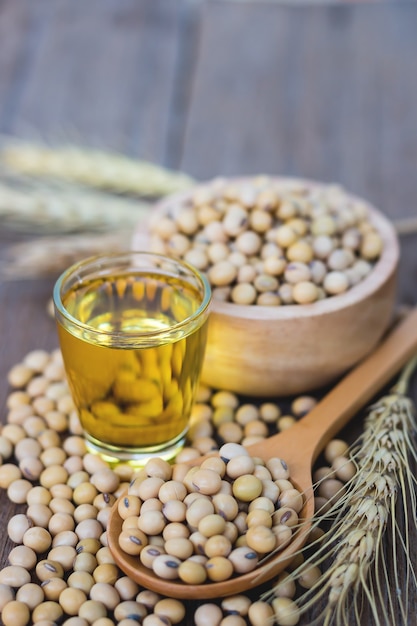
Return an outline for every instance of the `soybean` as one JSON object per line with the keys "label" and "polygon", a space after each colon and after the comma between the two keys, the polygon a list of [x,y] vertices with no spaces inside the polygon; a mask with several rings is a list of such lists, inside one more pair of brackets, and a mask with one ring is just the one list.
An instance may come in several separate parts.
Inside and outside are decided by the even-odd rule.
{"label": "soybean", "polygon": [[[192,196],[184,200],[175,199],[165,205],[165,212],[159,219],[150,221],[151,247],[155,252],[173,254],[195,263],[206,273],[213,289],[213,297],[244,306],[278,306],[295,303],[301,306],[312,303],[323,297],[333,297],[344,292],[370,272],[383,251],[382,237],[370,221],[366,205],[341,189],[335,194],[331,185],[319,184],[320,206],[317,206],[317,188],[301,182],[297,190],[289,190],[280,181],[265,177],[261,185],[256,177],[235,185],[238,189],[242,185],[246,192],[229,194],[228,182],[213,181],[197,188]],[[358,263],[366,264],[351,283],[348,277]],[[285,283],[278,282],[282,275]]]}

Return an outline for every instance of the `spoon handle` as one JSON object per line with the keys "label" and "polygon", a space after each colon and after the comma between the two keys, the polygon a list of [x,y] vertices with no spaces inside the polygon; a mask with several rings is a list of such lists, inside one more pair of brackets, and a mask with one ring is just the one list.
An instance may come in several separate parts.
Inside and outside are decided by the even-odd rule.
{"label": "spoon handle", "polygon": [[361,409],[390,381],[417,351],[417,307],[400,322],[393,329],[371,354],[366,357],[335,386],[306,418],[302,421],[305,429],[315,428],[316,443],[313,447],[313,462],[323,448],[323,439],[329,440]]}
{"label": "spoon handle", "polygon": [[305,467],[312,465],[328,441],[338,433],[358,411],[364,407],[399,371],[417,351],[417,308],[415,308],[400,321],[375,349],[356,366],[302,419],[289,429],[268,439],[272,447],[279,444],[279,449],[288,451],[288,458],[298,458]]}

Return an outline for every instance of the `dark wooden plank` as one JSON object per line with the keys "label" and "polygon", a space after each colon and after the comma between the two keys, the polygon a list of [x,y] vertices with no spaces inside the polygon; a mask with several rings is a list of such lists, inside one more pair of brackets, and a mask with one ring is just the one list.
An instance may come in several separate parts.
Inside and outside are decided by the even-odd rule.
{"label": "dark wooden plank", "polygon": [[187,0],[180,5],[179,20],[179,32],[178,43],[175,60],[175,81],[173,87],[166,144],[165,165],[174,169],[180,169],[184,142],[190,104],[192,96],[193,80],[198,62],[197,54],[202,8],[203,4],[194,0]]}
{"label": "dark wooden plank", "polygon": [[[169,106],[174,78],[174,63],[177,40],[177,2],[168,0],[150,3],[145,0],[91,0],[78,6],[65,0],[48,1],[38,3],[27,3],[27,13],[35,21],[35,17],[41,15],[42,26],[32,47],[24,82],[16,92],[13,99],[13,115],[9,114],[3,126],[3,132],[55,141],[69,140],[139,155],[143,158],[159,161],[163,159]],[[28,45],[21,43],[23,49]]]}
{"label": "dark wooden plank", "polygon": [[1,43],[0,66],[0,130],[4,132],[5,121],[9,116],[12,107],[16,89],[27,60],[28,45],[22,45],[22,42],[27,42],[34,39],[32,19],[21,3],[16,3],[11,0],[0,0],[0,39]]}
{"label": "dark wooden plank", "polygon": [[194,54],[198,57],[181,166],[198,178],[207,178],[217,174],[239,174],[264,172],[307,176],[327,181],[337,181],[374,202],[392,217],[415,215],[417,143],[417,74],[415,70],[416,49],[414,25],[417,21],[417,4],[411,3],[318,5],[291,6],[287,4],[220,2],[205,3],[199,45]]}

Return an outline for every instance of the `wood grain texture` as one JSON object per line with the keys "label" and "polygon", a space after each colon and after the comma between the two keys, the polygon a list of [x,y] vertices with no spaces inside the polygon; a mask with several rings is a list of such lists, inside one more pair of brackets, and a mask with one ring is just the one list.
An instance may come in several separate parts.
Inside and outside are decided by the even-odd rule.
{"label": "wood grain texture", "polygon": [[[257,172],[308,177],[340,182],[359,195],[365,196],[392,220],[417,214],[417,75],[415,71],[417,3],[408,1],[288,6],[282,3],[179,0],[91,0],[82,3],[72,0],[0,0],[0,132],[57,140],[69,138],[89,145],[112,148],[184,170],[203,180],[218,174],[251,174]],[[32,349],[57,347],[54,323],[45,313],[54,279],[0,283],[0,419],[6,420],[7,371]],[[417,302],[417,234],[402,237],[397,301],[408,306]],[[2,492],[0,502],[0,527],[5,529],[10,516],[18,509]],[[409,589],[409,626],[414,626],[417,594]],[[5,538],[0,544],[0,563],[4,567],[11,544]],[[361,424],[358,420],[341,434],[352,440]],[[0,230],[0,254],[12,240]],[[417,541],[411,537],[410,558],[417,563]],[[372,616],[365,606],[362,623],[372,625]],[[405,558],[399,553],[398,571],[405,572]],[[417,382],[415,377],[410,394],[417,401]],[[314,614],[308,613],[299,624],[308,625]],[[188,622],[192,624],[193,605],[189,605]],[[404,624],[400,614],[395,623]],[[394,564],[388,563],[392,577]]]}
{"label": "wood grain texture", "polygon": [[[26,10],[27,18],[37,33],[18,32],[21,38],[20,53],[25,59],[24,66],[14,79],[21,83],[9,93],[8,115],[3,124],[3,132],[60,142],[66,141],[119,150],[159,162],[163,160],[169,110],[174,79],[174,64],[177,42],[177,2],[168,0],[153,2],[130,0],[92,0],[81,6],[64,0],[42,1],[38,4],[27,2]],[[16,18],[15,27],[21,29]]]}
{"label": "wood grain texture", "polygon": [[199,61],[194,81],[187,126],[182,167],[200,179],[220,174],[232,175],[262,172],[310,177],[330,182],[337,181],[367,198],[391,217],[414,215],[417,181],[414,172],[417,159],[417,109],[417,75],[415,71],[415,3],[398,6],[394,3],[353,5],[278,6],[271,3],[237,3],[211,2],[205,4],[197,53]]}

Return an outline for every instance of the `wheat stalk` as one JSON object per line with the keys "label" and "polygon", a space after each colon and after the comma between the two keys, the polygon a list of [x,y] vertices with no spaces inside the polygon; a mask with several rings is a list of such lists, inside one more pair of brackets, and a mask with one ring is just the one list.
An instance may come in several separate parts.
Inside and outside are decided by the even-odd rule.
{"label": "wheat stalk", "polygon": [[4,177],[0,178],[0,223],[2,228],[19,232],[44,233],[65,233],[94,230],[102,232],[132,227],[145,216],[150,207],[149,203],[135,199],[122,198],[80,188],[73,185],[54,184],[15,177]]}
{"label": "wheat stalk", "polygon": [[[415,492],[416,480],[410,468],[410,459],[417,460],[415,445],[410,434],[416,432],[415,407],[406,393],[411,375],[417,365],[417,356],[408,364],[392,391],[369,408],[362,434],[351,449],[351,457],[357,467],[356,474],[345,487],[347,492],[325,513],[317,512],[314,526],[320,525],[326,520],[332,520],[331,527],[320,541],[309,547],[309,555],[303,563],[289,575],[296,581],[300,579],[306,566],[323,566],[323,573],[315,585],[296,600],[301,613],[324,604],[315,622],[321,626],[347,626],[352,623],[348,610],[353,607],[356,623],[361,624],[361,603],[367,597],[376,624],[390,626],[398,623],[397,612],[407,625],[408,584],[417,585],[416,574],[409,555],[409,524],[416,526],[416,497]],[[388,580],[386,559],[391,558],[396,565],[400,551],[404,552],[406,563],[406,573],[401,575],[402,585],[397,570],[395,581]],[[395,516],[400,508],[396,506],[398,495],[402,507],[403,515],[404,537]],[[385,538],[388,528],[391,533],[391,554],[387,553]],[[274,589],[264,599],[273,595]]]}
{"label": "wheat stalk", "polygon": [[4,167],[13,172],[36,177],[44,177],[67,181],[120,194],[128,194],[153,197],[166,195],[191,187],[194,181],[191,177],[181,172],[173,171],[146,161],[133,159],[121,154],[105,151],[82,148],[70,145],[53,147],[15,140],[6,140],[0,152],[0,161]]}
{"label": "wheat stalk", "polygon": [[26,241],[11,246],[7,249],[5,257],[0,262],[0,279],[7,280],[26,279],[56,276],[62,271],[77,261],[90,256],[102,253],[120,252],[129,249],[129,242],[130,234],[124,231],[116,233],[96,235],[92,234],[64,235],[57,237],[40,237],[34,240]]}

